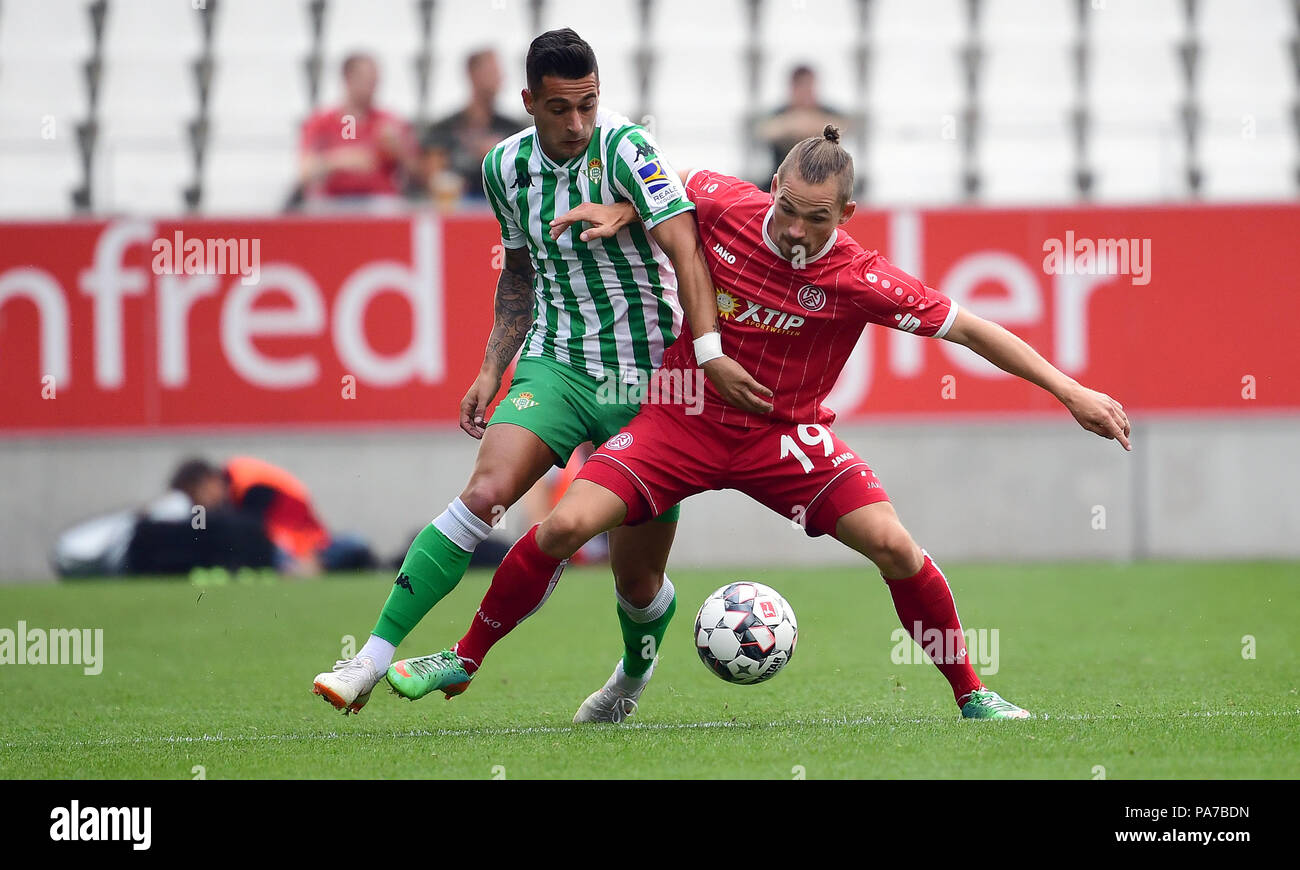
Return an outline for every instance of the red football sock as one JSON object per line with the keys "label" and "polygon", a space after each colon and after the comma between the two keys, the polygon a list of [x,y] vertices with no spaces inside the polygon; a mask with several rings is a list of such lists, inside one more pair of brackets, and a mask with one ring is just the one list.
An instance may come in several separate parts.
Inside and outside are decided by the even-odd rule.
{"label": "red football sock", "polygon": [[952,593],[943,574],[928,554],[923,551],[924,563],[920,571],[908,578],[886,579],[899,617],[904,627],[927,653],[950,684],[959,705],[964,696],[981,687],[982,683],[970,664],[962,629]]}
{"label": "red football sock", "polygon": [[509,551],[495,573],[470,629],[454,648],[463,660],[468,673],[476,671],[491,648],[544,603],[558,581],[566,560],[552,558],[541,551],[536,541],[538,525],[534,525]]}

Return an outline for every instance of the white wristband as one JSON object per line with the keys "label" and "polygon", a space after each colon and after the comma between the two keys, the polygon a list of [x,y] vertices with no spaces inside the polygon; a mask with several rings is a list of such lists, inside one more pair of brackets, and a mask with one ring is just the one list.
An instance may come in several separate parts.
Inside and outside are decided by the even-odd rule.
{"label": "white wristband", "polygon": [[721,341],[721,336],[719,332],[710,332],[693,340],[694,351],[697,363],[701,366],[714,359],[724,356]]}

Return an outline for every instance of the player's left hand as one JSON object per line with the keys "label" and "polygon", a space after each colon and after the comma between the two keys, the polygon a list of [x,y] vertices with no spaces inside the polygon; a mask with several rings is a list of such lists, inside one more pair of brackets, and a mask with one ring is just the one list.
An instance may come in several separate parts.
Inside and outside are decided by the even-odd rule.
{"label": "player's left hand", "polygon": [[1117,440],[1126,450],[1132,450],[1129,438],[1131,427],[1122,405],[1118,401],[1103,393],[1080,386],[1077,391],[1068,395],[1063,402],[1083,428],[1109,439]]}
{"label": "player's left hand", "polygon": [[550,223],[549,235],[555,241],[575,223],[587,222],[592,226],[578,234],[584,243],[595,239],[612,237],[635,217],[635,210],[627,203],[615,205],[592,203],[584,203],[553,219]]}

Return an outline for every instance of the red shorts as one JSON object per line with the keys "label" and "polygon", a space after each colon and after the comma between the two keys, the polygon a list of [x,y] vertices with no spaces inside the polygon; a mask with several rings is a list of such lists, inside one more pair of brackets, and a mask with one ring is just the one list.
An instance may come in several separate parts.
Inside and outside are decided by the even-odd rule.
{"label": "red shorts", "polygon": [[620,432],[605,442],[589,459],[576,477],[596,483],[618,495],[627,505],[626,525],[646,522],[691,495],[707,490],[735,489],[791,520],[801,524],[810,536],[834,534],[837,519],[860,507],[889,499],[871,467],[824,425],[780,423],[758,428],[745,428],[719,423],[700,415],[686,415],[682,405],[645,405]]}

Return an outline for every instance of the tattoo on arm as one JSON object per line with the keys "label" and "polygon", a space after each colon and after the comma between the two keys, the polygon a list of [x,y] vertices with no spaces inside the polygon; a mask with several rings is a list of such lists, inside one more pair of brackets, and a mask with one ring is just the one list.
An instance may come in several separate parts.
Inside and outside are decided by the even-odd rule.
{"label": "tattoo on arm", "polygon": [[504,371],[518,351],[534,319],[533,307],[534,299],[533,283],[534,271],[527,247],[506,250],[505,266],[500,275],[496,291],[493,328],[485,352],[485,367],[493,368],[499,373]]}

